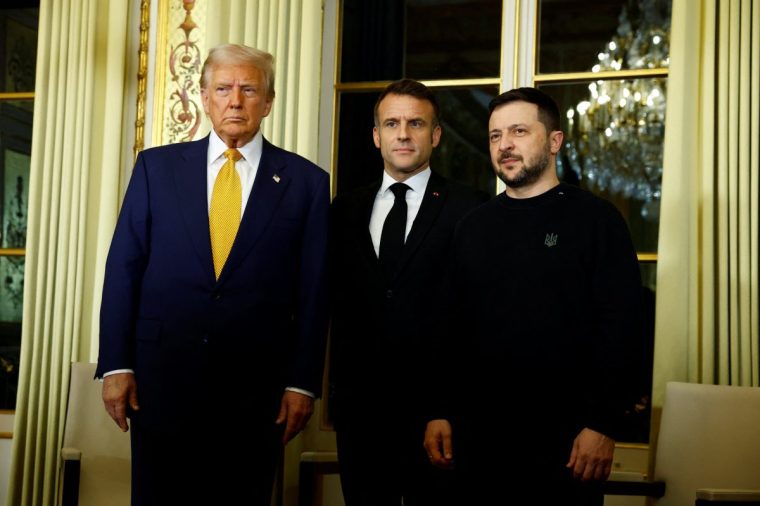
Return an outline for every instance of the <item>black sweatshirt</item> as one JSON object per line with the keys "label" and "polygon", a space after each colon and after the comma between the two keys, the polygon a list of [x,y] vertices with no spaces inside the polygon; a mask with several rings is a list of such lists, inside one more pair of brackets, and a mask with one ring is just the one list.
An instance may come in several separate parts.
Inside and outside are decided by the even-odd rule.
{"label": "black sweatshirt", "polygon": [[487,414],[500,422],[543,436],[548,434],[555,443],[569,444],[583,426],[615,438],[620,431],[623,412],[633,405],[632,369],[640,366],[639,359],[641,282],[636,255],[625,222],[613,204],[576,187],[562,183],[540,196],[517,200],[502,194],[470,213],[460,223],[454,239],[451,278],[456,296],[451,312],[455,318],[448,346],[456,404],[441,405],[441,417],[456,415],[474,430]]}

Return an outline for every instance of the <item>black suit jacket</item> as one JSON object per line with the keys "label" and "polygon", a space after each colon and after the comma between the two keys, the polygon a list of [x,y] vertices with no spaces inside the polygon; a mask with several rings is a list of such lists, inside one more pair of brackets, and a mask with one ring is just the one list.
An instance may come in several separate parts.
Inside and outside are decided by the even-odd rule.
{"label": "black suit jacket", "polygon": [[468,212],[488,198],[486,194],[454,183],[432,172],[418,213],[405,244],[399,268],[395,277],[389,281],[382,273],[373,247],[369,230],[369,221],[380,182],[336,198],[332,204],[331,278],[333,313],[331,328],[331,353],[332,415],[338,420],[348,414],[357,414],[374,409],[380,404],[407,413],[411,410],[423,417],[421,398],[429,387],[429,348],[434,346],[444,320],[437,310],[445,292],[449,250],[456,223]]}

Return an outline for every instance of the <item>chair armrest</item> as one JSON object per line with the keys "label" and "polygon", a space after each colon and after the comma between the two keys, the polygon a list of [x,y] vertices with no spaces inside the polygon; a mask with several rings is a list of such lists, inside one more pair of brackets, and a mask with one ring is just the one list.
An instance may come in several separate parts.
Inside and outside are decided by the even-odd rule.
{"label": "chair armrest", "polygon": [[663,497],[665,490],[665,483],[661,481],[634,481],[610,479],[602,485],[603,495],[638,496],[657,498]]}
{"label": "chair armrest", "polygon": [[746,506],[760,506],[760,490],[732,489],[714,489],[696,489],[696,505],[723,506],[737,505]]}
{"label": "chair armrest", "polygon": [[82,454],[81,450],[74,448],[61,448],[61,456],[64,461],[80,461]]}

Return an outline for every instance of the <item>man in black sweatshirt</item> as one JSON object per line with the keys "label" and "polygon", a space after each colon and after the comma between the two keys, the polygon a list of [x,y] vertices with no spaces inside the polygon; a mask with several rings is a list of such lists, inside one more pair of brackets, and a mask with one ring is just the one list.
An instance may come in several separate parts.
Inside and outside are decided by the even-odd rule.
{"label": "man in black sweatshirt", "polygon": [[609,477],[616,437],[629,402],[631,357],[639,335],[641,284],[636,255],[624,219],[611,203],[576,187],[559,182],[555,162],[563,140],[557,104],[546,94],[533,88],[520,88],[499,95],[490,103],[489,138],[491,156],[496,175],[505,183],[507,191],[462,219],[454,236],[451,272],[453,286],[455,323],[444,369],[450,371],[448,400],[439,407],[443,416],[428,423],[425,444],[432,462],[439,467],[456,467],[464,478],[466,499],[477,505],[487,498],[533,496],[535,504],[603,504],[599,483]]}

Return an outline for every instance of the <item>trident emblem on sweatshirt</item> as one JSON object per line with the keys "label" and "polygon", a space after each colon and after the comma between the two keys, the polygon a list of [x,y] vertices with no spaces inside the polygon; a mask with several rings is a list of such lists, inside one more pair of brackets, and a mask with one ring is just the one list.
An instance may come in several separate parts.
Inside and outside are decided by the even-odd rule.
{"label": "trident emblem on sweatshirt", "polygon": [[548,233],[546,236],[544,243],[547,247],[552,247],[556,245],[557,244],[558,236],[557,234]]}

